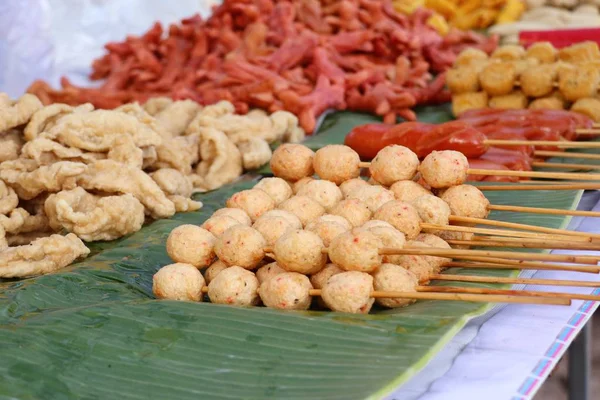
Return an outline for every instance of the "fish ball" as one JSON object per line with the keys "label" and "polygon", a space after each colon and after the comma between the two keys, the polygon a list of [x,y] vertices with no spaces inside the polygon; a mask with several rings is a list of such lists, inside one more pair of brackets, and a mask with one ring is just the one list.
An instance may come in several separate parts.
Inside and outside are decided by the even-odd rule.
{"label": "fish ball", "polygon": [[315,274],[311,275],[310,280],[312,286],[316,289],[321,289],[332,276],[341,273],[345,271],[336,265],[332,263],[328,263],[323,269]]}
{"label": "fish ball", "polygon": [[405,234],[407,239],[410,240],[414,239],[420,232],[421,219],[417,210],[412,204],[395,200],[385,204],[374,214],[374,218],[380,220],[387,222],[393,226],[396,229]]}
{"label": "fish ball", "polygon": [[322,222],[326,221],[335,222],[341,225],[347,229],[345,230],[349,230],[353,228],[352,224],[345,218],[337,215],[329,214],[324,214],[318,218],[314,221],[310,222]]}
{"label": "fish ball", "polygon": [[364,203],[371,212],[374,212],[386,203],[395,199],[393,192],[390,191],[381,186],[367,186],[363,187],[360,187],[353,192],[349,194],[348,199],[356,199]]}
{"label": "fish ball", "polygon": [[291,144],[287,143],[280,146],[273,152],[270,164],[271,169],[274,175],[283,179],[294,182],[306,177],[314,175],[313,160],[316,154],[306,146],[298,144]]}
{"label": "fish ball", "polygon": [[170,258],[177,263],[183,263],[190,264],[198,268],[206,267],[211,264],[215,257],[214,247],[217,239],[212,233],[198,226],[186,224],[173,229],[167,238],[166,247],[167,252]]}
{"label": "fish ball", "polygon": [[357,271],[370,272],[378,268],[382,261],[382,257],[379,253],[379,250],[383,245],[380,239],[375,235],[367,230],[358,228],[342,234],[333,239],[329,248],[329,257],[333,263],[348,271],[353,270]]}
{"label": "fish ball", "polygon": [[343,195],[341,191],[335,183],[325,180],[314,180],[307,183],[298,191],[298,196],[306,196],[311,198],[316,201],[327,210],[330,209],[343,199]]}
{"label": "fish ball", "polygon": [[[389,263],[383,263],[379,269],[372,274],[374,281],[374,289],[377,291],[386,291],[410,293],[415,292],[419,283],[416,275],[412,272],[400,266]],[[406,306],[416,301],[414,299],[394,298],[377,298],[376,301],[379,305],[390,308],[396,308]]]}
{"label": "fish ball", "polygon": [[229,268],[229,266],[222,261],[221,260],[217,260],[212,264],[208,267],[204,273],[204,277],[206,281],[206,284],[208,284],[222,271],[227,268]]}
{"label": "fish ball", "polygon": [[580,99],[593,97],[597,93],[600,80],[600,69],[594,66],[588,66],[582,65],[574,69],[562,69],[559,73],[559,90],[566,99],[570,101],[575,101]]}
{"label": "fish ball", "polygon": [[498,59],[504,61],[508,61],[519,60],[525,57],[526,52],[523,46],[517,45],[504,45],[499,47],[492,53],[491,58],[494,59]]}
{"label": "fish ball", "polygon": [[339,187],[342,192],[342,193],[345,198],[352,192],[360,187],[370,185],[366,181],[360,178],[353,178],[342,183]]}
{"label": "fish ball", "polygon": [[208,285],[208,295],[212,303],[219,304],[225,304],[237,306],[250,306],[257,305],[259,301],[257,290],[259,286],[258,280],[253,273],[239,266],[232,266],[220,272]]}
{"label": "fish ball", "polygon": [[339,235],[350,230],[337,222],[331,221],[315,221],[307,225],[306,230],[314,233],[318,235],[321,239],[325,247],[328,247],[333,239]]}
{"label": "fish ball", "polygon": [[294,194],[291,187],[285,180],[275,177],[271,178],[264,178],[258,183],[254,186],[254,189],[262,190],[268,194],[274,201],[276,206],[288,199]]}
{"label": "fish ball", "polygon": [[279,217],[283,218],[291,224],[294,229],[302,229],[302,223],[298,217],[292,213],[288,211],[278,209],[274,209],[267,212],[260,217],[256,222],[258,222],[263,219],[274,217]]}
{"label": "fish ball", "polygon": [[360,157],[354,150],[347,146],[343,145],[327,145],[316,152],[313,163],[315,172],[323,179],[334,182],[337,186],[347,180],[358,177],[360,173]]}
{"label": "fish ball", "polygon": [[268,246],[273,246],[278,239],[289,231],[297,229],[283,217],[269,217],[265,218],[261,217],[254,223],[253,228],[257,230],[265,239]]}
{"label": "fish ball", "polygon": [[288,211],[298,217],[302,224],[304,226],[313,220],[324,214],[326,211],[318,202],[307,196],[299,196],[297,195],[283,202],[279,207],[280,210]]}
{"label": "fish ball", "polygon": [[600,100],[595,98],[584,98],[576,101],[571,108],[571,112],[572,111],[585,115],[592,119],[595,122],[600,122]]}
{"label": "fish ball", "polygon": [[440,197],[448,204],[453,215],[474,218],[485,218],[488,216],[490,203],[483,193],[477,188],[471,185],[459,185],[447,189]]}
{"label": "fish ball", "polygon": [[309,177],[305,177],[297,181],[292,184],[293,193],[296,194],[297,194],[300,189],[306,184],[316,179],[311,176]]}
{"label": "fish ball", "polygon": [[[440,272],[440,257],[435,257],[427,255],[400,255],[396,264],[412,272],[417,278],[419,282],[427,281],[430,275],[436,273]],[[425,243],[409,241],[407,244],[406,248],[411,248],[415,249],[419,248],[424,249],[430,249],[433,247]]]}
{"label": "fish ball", "polygon": [[227,216],[233,218],[243,225],[250,226],[252,225],[252,221],[248,215],[245,211],[239,208],[223,208],[218,210],[213,213],[212,217],[223,216]]}
{"label": "fish ball", "polygon": [[325,266],[327,259],[327,255],[323,253],[325,247],[321,238],[316,234],[312,232],[303,230],[289,232],[284,235],[275,243],[274,250],[275,257],[279,266],[289,272],[297,272],[307,274],[312,274],[317,272]]}
{"label": "fish ball", "polygon": [[554,83],[557,77],[557,69],[552,65],[545,64],[528,69],[522,73],[520,79],[521,89],[525,95],[532,97],[541,97],[550,94],[554,89]]}
{"label": "fish ball", "polygon": [[406,147],[398,145],[392,145],[384,148],[378,152],[376,156],[372,161],[369,168],[372,177],[378,182],[385,186],[389,186],[396,182],[401,180],[412,179],[415,175],[419,166],[419,160],[416,154]]}
{"label": "fish ball", "polygon": [[431,195],[432,193],[418,183],[411,180],[402,180],[393,184],[390,189],[394,194],[396,200],[405,202],[410,203],[422,196],[427,195]]}
{"label": "fish ball", "polygon": [[464,50],[460,52],[460,53],[456,58],[454,63],[454,67],[459,67],[468,66],[474,63],[480,62],[487,61],[489,57],[487,53],[479,49],[473,47],[469,47]]}
{"label": "fish ball", "polygon": [[235,194],[230,198],[226,202],[227,207],[235,208],[239,208],[245,211],[253,222],[266,212],[275,208],[274,200],[264,191],[256,189],[250,189],[248,190],[244,190]]}
{"label": "fish ball", "polygon": [[231,227],[237,225],[241,225],[238,220],[231,217],[224,215],[219,216],[213,216],[207,220],[202,224],[202,228],[207,230],[217,237],[218,237],[225,231]]}
{"label": "fish ball", "polygon": [[528,104],[528,99],[522,92],[517,90],[506,95],[496,96],[490,98],[489,105],[490,108],[499,109],[522,109],[527,108]]}
{"label": "fish ball", "polygon": [[[404,247],[406,243],[406,239],[404,234],[396,229],[392,227],[380,226],[379,226],[368,229],[368,230],[380,239],[384,247],[389,248],[400,249]],[[382,263],[396,263],[398,256],[396,255],[384,255],[382,259]]]}
{"label": "fish ball", "polygon": [[310,307],[311,301],[310,290],[313,288],[307,276],[298,273],[292,272],[284,272],[263,282],[260,286],[259,294],[265,306],[272,308],[288,310],[306,310]]}
{"label": "fish ball", "polygon": [[458,116],[464,112],[473,109],[478,109],[487,108],[489,99],[488,94],[484,91],[480,91],[480,92],[456,94],[452,96],[452,112],[454,116]]}
{"label": "fish ball", "polygon": [[200,272],[194,265],[183,263],[176,263],[162,267],[153,277],[153,292],[157,299],[162,299],[188,301],[202,301],[202,291],[205,281]]}
{"label": "fish ball", "polygon": [[263,266],[256,271],[256,276],[260,284],[273,277],[277,275],[282,273],[287,272],[279,266],[276,262],[272,262]]}
{"label": "fish ball", "polygon": [[536,59],[542,64],[554,63],[556,61],[557,51],[554,47],[550,42],[536,42],[529,47],[526,52],[526,58],[531,58]]}
{"label": "fish ball", "polygon": [[446,202],[440,198],[432,195],[424,195],[415,200],[412,204],[416,209],[422,221],[428,223],[440,225],[448,225],[451,212],[450,208]]}
{"label": "fish ball", "polygon": [[499,96],[507,94],[513,91],[515,82],[517,76],[516,73],[515,66],[510,63],[494,63],[490,64],[483,69],[479,75],[480,84],[483,90],[492,96]]}
{"label": "fish ball", "polygon": [[231,266],[236,265],[248,269],[252,269],[258,266],[265,255],[264,249],[267,245],[265,238],[255,229],[241,225],[237,225],[230,228],[221,235],[217,240],[215,246],[215,252],[220,260]]}
{"label": "fish ball", "polygon": [[450,151],[433,151],[424,159],[420,166],[419,170],[426,183],[433,188],[445,188],[461,184],[466,181],[469,168],[469,164],[467,158],[460,152],[448,150]]}
{"label": "fish ball", "polygon": [[475,92],[479,91],[478,69],[474,66],[466,66],[459,68],[454,68],[449,70],[446,75],[446,84],[451,93],[455,94]]}
{"label": "fish ball", "polygon": [[367,314],[370,310],[375,300],[371,296],[373,289],[373,277],[367,273],[355,271],[349,271],[333,275],[326,283],[321,290],[321,298],[332,311],[351,313],[360,313]]}
{"label": "fish ball", "polygon": [[330,213],[334,215],[340,216],[344,218],[349,221],[352,227],[357,227],[362,225],[366,222],[370,220],[372,213],[366,205],[357,199],[347,199],[340,202],[330,210]]}

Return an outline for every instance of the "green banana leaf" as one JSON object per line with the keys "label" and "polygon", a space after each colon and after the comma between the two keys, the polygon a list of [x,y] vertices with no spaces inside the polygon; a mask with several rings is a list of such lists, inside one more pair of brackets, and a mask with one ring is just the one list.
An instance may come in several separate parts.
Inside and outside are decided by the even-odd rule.
{"label": "green banana leaf", "polygon": [[[0,398],[39,399],[305,399],[353,399],[380,398],[420,370],[470,319],[489,311],[491,304],[459,302],[420,301],[406,308],[391,310],[376,309],[369,315],[352,315],[329,312],[285,312],[263,308],[239,308],[203,303],[156,301],[152,294],[152,276],[162,266],[170,263],[164,245],[170,230],[182,223],[200,224],[233,193],[253,186],[256,180],[247,180],[196,197],[206,204],[199,212],[180,214],[169,220],[156,221],[135,234],[114,242],[92,245],[94,255],[55,274],[17,281],[11,280],[0,283]],[[486,192],[492,203],[573,209],[579,201],[581,191]],[[364,118],[342,113],[331,126],[325,125],[320,135],[311,138],[311,147],[340,142],[349,126]],[[556,228],[566,227],[569,218],[560,216],[494,212],[490,218]],[[455,269],[448,272],[468,275],[515,276],[518,271]],[[492,284],[459,283],[471,287],[500,287]],[[441,111],[430,118],[440,118],[445,112]],[[457,286],[456,282],[433,283]]]}

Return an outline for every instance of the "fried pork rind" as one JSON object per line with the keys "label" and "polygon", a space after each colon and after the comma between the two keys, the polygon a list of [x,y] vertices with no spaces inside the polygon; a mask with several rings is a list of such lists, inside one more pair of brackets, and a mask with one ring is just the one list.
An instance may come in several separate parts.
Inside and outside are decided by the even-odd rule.
{"label": "fried pork rind", "polygon": [[[5,239],[8,245],[12,247],[15,246],[20,246],[27,245],[37,239],[50,236],[54,233],[51,231],[44,231],[42,232],[34,232],[17,234],[13,235],[11,234],[6,235]],[[2,239],[0,237],[0,250],[2,249],[1,246]]]}
{"label": "fried pork rind", "polygon": [[14,103],[9,100],[7,101],[6,95],[0,103],[0,132],[3,132],[15,127],[26,124],[31,118],[34,113],[43,107],[42,103],[40,101],[35,95],[29,94],[25,94]]}
{"label": "fried pork rind", "polygon": [[70,234],[63,236],[55,234],[51,236],[35,240],[28,245],[9,248],[0,253],[0,277],[4,278],[27,277],[51,273],[63,268],[67,266],[77,259],[88,255],[90,251],[76,235]]}
{"label": "fried pork rind", "polygon": [[151,98],[143,104],[143,109],[149,114],[153,116],[155,115],[173,103],[173,100],[169,97],[154,97]]}
{"label": "fried pork rind", "polygon": [[256,169],[269,162],[272,155],[272,151],[268,143],[264,139],[258,138],[251,138],[248,140],[237,144],[237,146],[242,155],[244,169],[249,170]]}
{"label": "fried pork rind", "polygon": [[81,187],[87,190],[95,190],[107,193],[114,193],[131,194],[143,204],[150,215],[154,218],[167,218],[171,216],[175,213],[175,207],[172,201],[170,201],[150,176],[140,169],[111,160],[102,160],[90,165],[85,173],[78,177],[77,182]]}
{"label": "fried pork rind", "polygon": [[198,162],[199,154],[199,147],[200,135],[192,135],[165,139],[162,144],[156,147],[157,160],[151,165],[151,169],[172,168],[176,169],[187,175],[192,172],[192,165]]}
{"label": "fried pork rind", "polygon": [[8,242],[4,228],[0,225],[0,255],[1,257],[1,252],[6,249],[9,245]]}
{"label": "fried pork rind", "polygon": [[4,162],[4,161],[17,159],[19,156],[24,142],[21,133],[17,130],[12,129],[4,133],[0,132],[0,163]]}
{"label": "fried pork rind", "polygon": [[126,135],[116,138],[113,142],[113,146],[108,153],[108,159],[116,161],[140,169],[143,167],[143,153],[142,149],[138,148],[131,137]]}
{"label": "fried pork rind", "polygon": [[[305,136],[304,130],[299,126],[299,122],[297,117],[291,113],[286,111],[277,111],[269,116],[273,125],[272,135],[276,138],[272,141],[278,141],[296,143],[302,141]],[[268,138],[264,139],[271,143]]]}
{"label": "fried pork rind", "polygon": [[190,100],[174,101],[169,105],[158,112],[154,116],[165,133],[173,137],[179,136],[184,134],[188,126],[201,109],[199,104]]}
{"label": "fried pork rind", "polygon": [[151,126],[151,121],[144,123],[135,116],[120,112],[104,110],[97,110],[87,113],[70,114],[63,117],[49,130],[39,135],[72,147],[94,152],[108,152],[117,136],[130,135],[137,147],[156,146],[161,143],[161,137]]}
{"label": "fried pork rind", "polygon": [[0,165],[0,178],[14,189],[19,198],[26,200],[32,199],[44,192],[55,192],[76,188],[76,178],[85,172],[87,168],[85,164],[76,162],[62,161],[46,166],[39,166],[36,161],[23,158],[4,162]]}
{"label": "fried pork rind", "polygon": [[132,194],[102,197],[88,193],[83,188],[79,187],[72,190],[60,192],[49,196],[45,204],[45,211],[48,216],[50,225],[56,231],[63,229],[75,234],[85,241],[113,240],[138,231],[142,227],[145,218],[144,207]]}
{"label": "fried pork rind", "polygon": [[19,200],[14,190],[4,182],[5,181],[0,180],[0,215],[7,214],[17,207]]}
{"label": "fried pork rind", "polygon": [[215,189],[236,179],[243,173],[242,162],[242,157],[239,150],[232,141],[230,141],[224,133],[214,128],[200,128],[200,152],[201,160],[196,169],[196,175],[193,180],[194,187],[203,190],[210,190]]}
{"label": "fried pork rind", "polygon": [[164,168],[150,174],[152,178],[165,193],[169,195],[178,195],[186,197],[190,197],[193,192],[193,186],[189,178],[184,175],[178,170],[170,168]]}
{"label": "fried pork rind", "polygon": [[34,113],[24,130],[25,139],[28,141],[34,140],[41,133],[55,125],[56,122],[62,117],[68,114],[75,113],[84,113],[93,111],[94,107],[90,102],[77,107],[74,107],[66,104],[56,103],[44,107]]}
{"label": "fried pork rind", "polygon": [[101,159],[105,159],[107,155],[103,153],[86,152],[79,149],[65,146],[57,142],[43,138],[37,138],[26,143],[23,147],[21,153],[21,157],[34,160],[40,165],[50,165],[60,161],[69,161],[89,164]]}
{"label": "fried pork rind", "polygon": [[19,234],[35,232],[46,232],[50,230],[50,226],[48,220],[44,212],[41,212],[33,215],[23,208],[15,208],[8,216],[4,215],[0,215],[0,225],[2,225],[7,234]]}

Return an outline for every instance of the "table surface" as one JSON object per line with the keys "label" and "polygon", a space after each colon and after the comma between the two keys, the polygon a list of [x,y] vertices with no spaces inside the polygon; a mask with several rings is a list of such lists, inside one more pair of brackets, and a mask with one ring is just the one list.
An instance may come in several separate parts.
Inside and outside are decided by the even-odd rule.
{"label": "table surface", "polygon": [[[499,400],[524,400],[532,398],[548,376],[576,336],[595,311],[599,303],[588,301],[573,301],[571,306],[509,305],[496,309],[496,313],[472,320],[420,373],[389,396],[385,400],[467,400],[474,399]],[[537,271],[532,277],[547,279],[591,280],[600,281],[600,275],[557,271]],[[587,232],[600,233],[600,226],[595,218],[577,218],[572,219],[569,229]],[[600,289],[538,286],[525,286],[529,290],[556,291],[592,294],[600,294]],[[581,210],[600,210],[600,192],[590,192],[584,194],[579,206]],[[571,251],[556,251],[552,253],[578,253]],[[589,251],[585,254],[595,254]]]}

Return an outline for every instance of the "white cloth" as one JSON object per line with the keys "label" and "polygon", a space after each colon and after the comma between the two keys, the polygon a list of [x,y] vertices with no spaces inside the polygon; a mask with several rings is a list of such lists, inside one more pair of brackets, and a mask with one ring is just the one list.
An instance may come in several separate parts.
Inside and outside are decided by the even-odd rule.
{"label": "white cloth", "polygon": [[[472,321],[444,347],[423,370],[389,396],[386,400],[512,400],[531,399],[567,349],[569,345],[591,316],[598,306],[597,302],[574,300],[570,306],[508,305],[489,318],[479,318]],[[533,277],[543,279],[583,280],[600,282],[600,275],[559,271],[537,271]],[[572,219],[569,229],[593,233],[600,233],[598,218],[579,218]],[[589,294],[595,292],[593,288],[526,286],[526,290],[555,291]],[[599,193],[592,192],[585,194],[578,209],[600,211]],[[574,251],[561,251],[556,253],[579,253]],[[586,250],[585,254],[600,254]]]}

